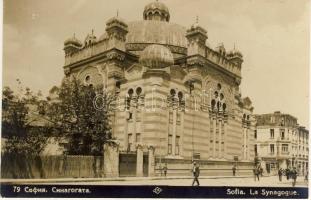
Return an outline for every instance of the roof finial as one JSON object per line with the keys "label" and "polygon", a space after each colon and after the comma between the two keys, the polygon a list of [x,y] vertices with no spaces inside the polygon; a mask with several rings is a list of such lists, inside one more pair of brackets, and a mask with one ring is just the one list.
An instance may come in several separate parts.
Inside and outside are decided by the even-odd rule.
{"label": "roof finial", "polygon": [[75,32],[73,35],[73,38],[75,38]]}
{"label": "roof finial", "polygon": [[117,8],[117,16],[116,14],[117,18],[119,14],[119,10]]}
{"label": "roof finial", "polygon": [[234,44],[234,51],[235,49],[235,42]]}
{"label": "roof finial", "polygon": [[94,35],[94,29],[92,29],[92,35]]}
{"label": "roof finial", "polygon": [[199,21],[199,18],[197,14],[196,18],[196,22],[198,25]]}

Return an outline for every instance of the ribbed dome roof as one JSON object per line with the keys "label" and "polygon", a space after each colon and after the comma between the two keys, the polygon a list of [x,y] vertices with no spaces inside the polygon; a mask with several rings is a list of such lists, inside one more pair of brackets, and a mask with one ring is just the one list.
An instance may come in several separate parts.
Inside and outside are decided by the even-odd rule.
{"label": "ribbed dome roof", "polygon": [[157,1],[149,3],[145,6],[143,14],[144,15],[144,19],[147,20],[149,14],[153,15],[157,12],[165,18],[162,18],[162,19],[168,22],[170,18],[169,10],[166,5],[158,1]]}
{"label": "ribbed dome roof", "polygon": [[82,46],[82,44],[80,40],[79,40],[74,36],[70,38],[66,40],[65,40],[64,44],[65,46],[70,45],[74,45],[80,47]]}
{"label": "ribbed dome roof", "polygon": [[121,18],[117,16],[115,17],[113,17],[106,22],[106,26],[109,27],[110,25],[115,23],[121,25],[119,26],[127,27],[127,25],[126,21]]}
{"label": "ribbed dome roof", "polygon": [[157,1],[153,1],[155,2],[152,2],[146,5],[144,9],[144,12],[149,10],[153,10],[157,9],[161,11],[163,11],[167,13],[169,13],[169,9],[167,7],[164,3]]}
{"label": "ribbed dome roof", "polygon": [[174,64],[174,61],[173,56],[170,50],[166,47],[162,45],[154,44],[147,46],[143,51],[140,57],[140,63],[143,64],[143,65],[153,69],[165,68],[166,67]]}

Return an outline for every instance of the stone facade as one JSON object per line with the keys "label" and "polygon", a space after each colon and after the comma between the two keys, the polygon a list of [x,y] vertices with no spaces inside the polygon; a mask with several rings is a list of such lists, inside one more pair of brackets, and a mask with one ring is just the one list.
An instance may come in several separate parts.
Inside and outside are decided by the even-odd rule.
{"label": "stone facade", "polygon": [[236,49],[227,52],[222,43],[215,50],[207,46],[205,42],[208,38],[207,31],[197,23],[188,28],[169,22],[170,16],[168,8],[162,2],[154,2],[147,5],[144,12],[144,21],[126,22],[118,17],[114,17],[106,22],[106,32],[98,38],[93,33],[88,35],[83,43],[74,37],[65,41],[65,60],[64,71],[66,76],[76,76],[86,84],[96,85],[101,84],[111,93],[118,96],[117,107],[113,113],[112,118],[113,136],[117,138],[120,143],[120,153],[136,153],[136,176],[143,176],[145,154],[149,157],[148,172],[150,176],[157,175],[164,162],[168,165],[168,174],[190,174],[191,162],[196,159],[209,174],[219,174],[230,173],[233,163],[240,165],[242,173],[250,173],[254,160],[254,133],[255,122],[251,100],[247,98],[242,98],[239,89],[241,81],[241,69],[244,56]]}
{"label": "stone facade", "polygon": [[255,153],[261,161],[262,165],[266,173],[276,174],[279,167],[280,168],[284,169],[289,168],[296,167],[299,173],[304,174],[308,169],[308,131],[303,127],[298,126],[297,119],[289,114],[284,114],[278,111],[270,114],[256,115],[257,122],[255,136],[256,142],[255,149]]}

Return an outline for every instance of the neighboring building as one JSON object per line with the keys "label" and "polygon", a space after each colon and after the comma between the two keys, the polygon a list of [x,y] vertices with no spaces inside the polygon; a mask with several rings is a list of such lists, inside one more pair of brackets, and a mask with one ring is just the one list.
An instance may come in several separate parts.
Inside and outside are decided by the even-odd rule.
{"label": "neighboring building", "polygon": [[298,161],[297,165],[299,173],[301,174],[305,174],[308,170],[308,166],[309,148],[309,142],[308,144],[309,138],[309,131],[304,127],[300,126],[299,128],[298,126],[298,151],[297,153],[298,157]]}
{"label": "neighboring building", "polygon": [[277,173],[278,167],[283,169],[295,167],[302,173],[306,172],[308,168],[308,130],[298,126],[297,120],[298,119],[288,114],[284,114],[278,111],[273,113],[269,114],[256,115],[257,123],[255,133],[255,153],[261,162],[261,164],[267,174],[273,174]]}
{"label": "neighboring building", "polygon": [[[76,76],[86,84],[91,85],[101,84],[110,92],[119,96],[119,108],[113,114],[112,118],[113,136],[120,141],[120,159],[118,172],[120,176],[142,176],[158,174],[162,163],[167,163],[168,169],[168,175],[176,174],[190,174],[191,162],[196,159],[200,163],[203,175],[231,174],[233,163],[238,165],[238,173],[242,174],[251,173],[254,162],[254,129],[255,121],[252,114],[253,108],[250,98],[242,98],[239,89],[241,81],[242,54],[237,50],[227,51],[222,43],[215,50],[206,45],[207,31],[197,23],[187,28],[170,22],[170,14],[168,9],[163,3],[156,1],[145,6],[142,21],[127,22],[117,17],[110,18],[106,23],[106,31],[98,39],[92,31],[82,43],[75,36],[65,41],[64,45],[65,57],[64,73],[67,77]],[[193,100],[196,105],[193,109]]]}

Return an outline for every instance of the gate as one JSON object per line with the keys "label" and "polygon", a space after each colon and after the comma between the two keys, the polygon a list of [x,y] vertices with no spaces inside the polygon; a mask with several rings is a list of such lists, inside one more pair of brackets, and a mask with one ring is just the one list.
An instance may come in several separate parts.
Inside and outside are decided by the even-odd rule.
{"label": "gate", "polygon": [[143,176],[146,177],[148,176],[148,159],[149,161],[148,155],[143,155]]}
{"label": "gate", "polygon": [[119,175],[120,177],[129,176],[136,176],[136,154],[121,154],[120,152],[119,157]]}

